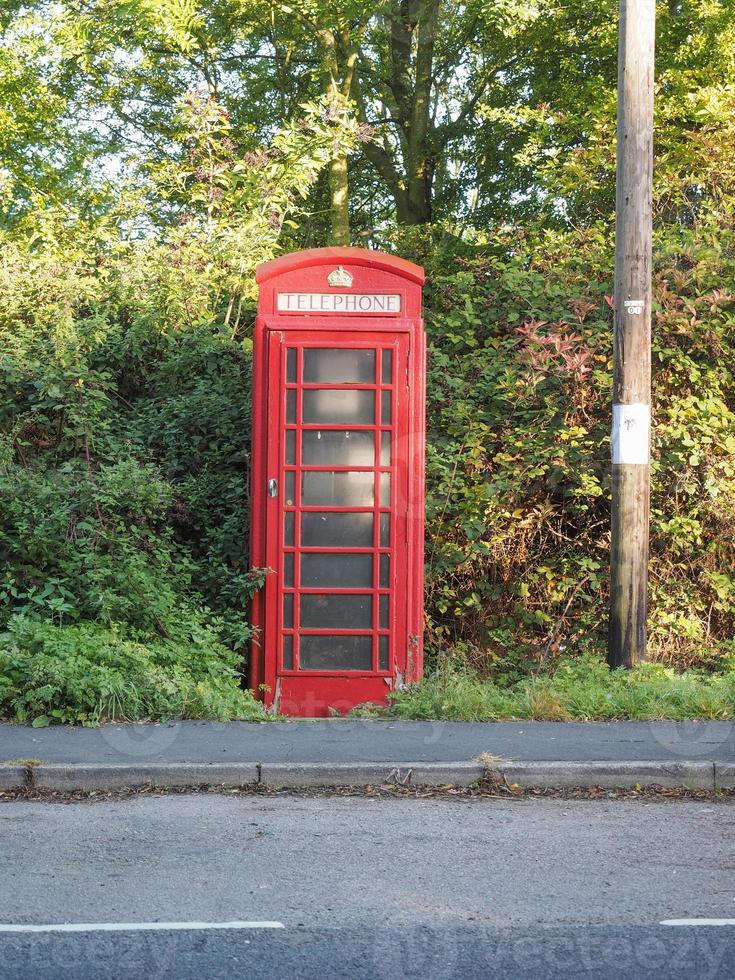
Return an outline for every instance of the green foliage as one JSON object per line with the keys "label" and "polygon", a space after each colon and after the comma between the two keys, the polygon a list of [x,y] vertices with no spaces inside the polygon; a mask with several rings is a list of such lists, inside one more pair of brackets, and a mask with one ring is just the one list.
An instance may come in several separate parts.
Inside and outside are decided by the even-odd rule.
{"label": "green foliage", "polygon": [[[447,684],[498,711],[531,671],[544,676],[572,656],[599,653],[605,642],[608,561],[616,16],[614,0],[460,5],[382,0],[368,12],[352,1],[339,9],[311,0],[297,10],[284,4],[151,0],[7,3],[0,17],[0,625],[14,682],[2,710],[16,716],[90,720],[116,716],[210,711],[217,717],[241,710],[232,673],[208,710],[191,694],[188,679],[168,705],[145,667],[200,678],[193,660],[208,645],[229,671],[250,640],[246,601],[264,579],[247,565],[251,345],[255,266],[283,249],[323,243],[327,164],[348,154],[354,223],[366,241],[383,244],[426,265],[429,336],[426,631],[435,660],[451,649],[462,668]],[[725,670],[735,650],[735,0],[677,0],[658,4],[653,383],[654,387],[651,616],[652,657],[674,667]],[[127,681],[122,663],[145,694],[118,701],[101,691]],[[46,682],[55,643],[63,653],[63,678]],[[395,229],[392,205],[406,222],[433,216],[443,223]],[[103,682],[113,660],[124,681]]]}
{"label": "green foliage", "polygon": [[559,664],[553,676],[542,675],[505,686],[483,679],[464,667],[446,666],[406,691],[394,695],[389,715],[405,719],[460,721],[493,721],[511,719],[526,719],[538,721],[648,720],[731,719],[735,717],[735,670],[722,675],[704,675],[691,671],[681,674],[657,664],[641,665],[631,670],[611,670],[598,658],[589,656]]}
{"label": "green foliage", "polygon": [[[427,264],[427,326],[430,340],[427,452],[427,603],[429,637],[435,647],[454,646],[482,673],[518,679],[535,663],[605,643],[609,538],[609,418],[611,391],[613,242],[604,225],[571,232],[506,233],[474,247],[413,234],[399,236],[400,248]],[[735,381],[730,353],[735,342],[735,296],[721,285],[735,276],[735,231],[730,221],[701,217],[695,229],[662,226],[655,242],[654,402],[651,592],[651,655],[681,668],[694,664],[714,667],[734,651]]]}
{"label": "green foliage", "polygon": [[180,623],[177,637],[152,639],[149,634],[139,634],[120,623],[103,626],[91,622],[65,627],[14,616],[7,631],[0,634],[0,716],[39,727],[54,723],[93,725],[106,721],[133,721],[150,718],[264,719],[263,707],[239,685],[238,656],[218,642],[215,631],[199,622]]}
{"label": "green foliage", "polygon": [[0,278],[0,630],[6,629],[0,672],[5,689],[0,710],[13,718],[92,723],[100,719],[154,717],[250,717],[256,710],[236,671],[253,634],[247,620],[248,601],[266,573],[248,566],[248,508],[251,342],[245,329],[251,317],[255,264],[272,257],[281,231],[325,163],[351,141],[349,123],[326,119],[330,103],[304,105],[301,118],[283,126],[259,152],[239,152],[229,139],[227,117],[212,99],[191,98],[181,111],[190,135],[177,165],[150,168],[157,210],[177,217],[164,233],[131,240],[125,234],[139,197],[125,198],[116,216],[83,219],[72,211],[46,206],[1,235]]}

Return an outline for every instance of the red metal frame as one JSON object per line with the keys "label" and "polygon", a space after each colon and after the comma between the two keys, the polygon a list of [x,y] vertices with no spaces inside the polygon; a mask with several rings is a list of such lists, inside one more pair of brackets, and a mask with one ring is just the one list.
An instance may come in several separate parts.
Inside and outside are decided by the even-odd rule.
{"label": "red metal frame", "polygon": [[[420,677],[422,671],[425,345],[421,309],[422,269],[402,259],[363,249],[315,249],[282,257],[259,268],[260,300],[254,340],[251,559],[254,566],[272,568],[263,589],[254,597],[250,616],[258,634],[251,651],[250,683],[268,705],[284,713],[300,716],[328,715],[330,709],[342,712],[366,700],[384,704],[388,692]],[[304,546],[299,542],[302,513],[326,511],[373,513],[373,539],[371,547]],[[305,350],[323,347],[376,350],[374,383],[305,383],[301,374]],[[372,670],[305,670],[299,666],[300,637],[332,635],[372,636]],[[372,596],[371,628],[305,629],[299,623],[299,595],[323,594]],[[345,507],[301,504],[300,482],[308,472],[362,472],[374,474],[374,504]],[[329,389],[374,391],[375,407],[373,424],[303,423],[301,409],[304,391]],[[302,434],[310,430],[370,432],[374,436],[372,465],[302,465]],[[299,580],[301,554],[361,554],[372,555],[372,586],[350,588],[302,587]],[[278,312],[279,293],[338,294],[342,293],[400,295],[400,309],[381,316],[359,312]],[[337,267],[352,276],[352,286],[329,287],[326,276]],[[387,505],[377,492],[381,473],[391,475],[391,499]],[[392,351],[391,383],[382,382],[382,351]],[[287,377],[287,353],[296,351],[296,380]],[[381,459],[381,433],[390,433],[390,460]],[[284,623],[284,596],[292,596],[292,624]],[[390,514],[390,539],[381,538],[381,515]],[[391,399],[390,422],[381,419],[381,398]],[[293,539],[284,540],[285,514],[292,515]],[[279,496],[267,496],[267,480],[278,479]],[[390,578],[381,575],[381,556],[390,560]],[[381,597],[390,604],[387,626],[381,608]],[[287,399],[294,401],[296,414],[287,418]],[[290,642],[291,654],[284,660],[284,645]],[[293,564],[293,579],[284,573]],[[293,497],[286,496],[293,480]],[[385,663],[385,637],[389,648]]]}

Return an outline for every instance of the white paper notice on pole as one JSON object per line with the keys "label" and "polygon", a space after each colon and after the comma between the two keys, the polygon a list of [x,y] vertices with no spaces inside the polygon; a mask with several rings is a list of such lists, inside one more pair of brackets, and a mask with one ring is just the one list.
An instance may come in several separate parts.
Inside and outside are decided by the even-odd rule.
{"label": "white paper notice on pole", "polygon": [[650,406],[642,403],[613,404],[612,443],[612,464],[630,464],[647,465],[649,461],[650,429]]}

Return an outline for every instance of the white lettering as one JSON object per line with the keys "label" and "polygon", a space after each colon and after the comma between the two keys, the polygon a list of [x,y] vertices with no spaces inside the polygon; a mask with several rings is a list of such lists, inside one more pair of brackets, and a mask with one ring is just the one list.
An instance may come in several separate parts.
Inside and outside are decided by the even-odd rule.
{"label": "white lettering", "polygon": [[282,312],[306,312],[389,313],[401,313],[401,296],[397,294],[303,293],[279,293],[277,297],[277,311]]}

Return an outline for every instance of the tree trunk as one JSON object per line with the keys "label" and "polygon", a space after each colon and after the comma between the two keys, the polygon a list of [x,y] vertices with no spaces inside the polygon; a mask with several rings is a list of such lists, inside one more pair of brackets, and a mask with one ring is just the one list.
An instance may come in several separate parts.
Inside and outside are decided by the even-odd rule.
{"label": "tree trunk", "polygon": [[329,174],[330,206],[331,237],[332,244],[339,246],[350,246],[349,197],[348,164],[347,155],[341,155],[330,162]]}
{"label": "tree trunk", "polygon": [[434,160],[429,148],[428,136],[432,126],[431,111],[431,96],[434,77],[434,53],[439,13],[440,0],[423,0],[418,6],[417,21],[414,29],[416,42],[414,86],[409,128],[407,133],[409,148],[407,173],[408,179],[408,194],[410,213],[409,223],[414,224],[428,223],[431,219],[431,213]]}
{"label": "tree trunk", "polygon": [[430,146],[429,135],[433,128],[431,98],[434,81],[434,54],[440,4],[440,0],[402,0],[390,17],[389,27],[391,78],[389,87],[396,102],[394,116],[398,124],[403,162],[403,174],[389,184],[395,203],[399,222],[406,224],[423,224],[432,220],[432,190],[435,161]]}
{"label": "tree trunk", "polygon": [[[339,36],[332,30],[326,29],[317,33],[323,56],[322,69],[323,86],[325,93],[341,93],[346,98],[350,98],[357,57],[357,53],[350,44],[349,35]],[[329,173],[331,244],[339,246],[349,246],[350,242],[348,160],[345,153],[330,161]]]}

